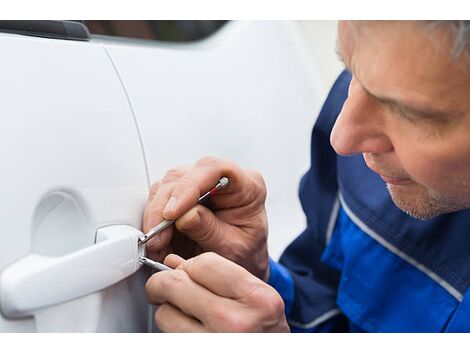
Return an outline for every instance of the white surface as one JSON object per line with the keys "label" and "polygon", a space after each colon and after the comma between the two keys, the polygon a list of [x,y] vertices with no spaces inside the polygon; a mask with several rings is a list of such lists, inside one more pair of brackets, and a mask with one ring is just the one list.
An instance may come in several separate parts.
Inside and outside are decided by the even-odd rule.
{"label": "white surface", "polygon": [[244,167],[257,169],[264,175],[268,188],[267,208],[270,228],[269,246],[272,257],[278,257],[283,249],[304,228],[304,217],[297,197],[298,181],[309,165],[310,132],[321,104],[319,97],[322,90],[316,65],[312,64],[310,52],[306,48],[302,33],[294,22],[282,21],[250,22],[231,22],[207,40],[196,44],[179,44],[167,45],[155,43],[142,47],[124,42],[102,40],[119,71],[132,103],[141,131],[152,182],[162,178],[167,170],[176,166],[191,164],[206,155],[232,159]]}
{"label": "white surface", "polygon": [[330,21],[323,20],[319,21],[296,21],[302,35],[302,39],[307,49],[310,59],[311,64],[317,68],[317,77],[320,87],[320,100],[324,101],[333,83],[344,68],[344,66],[340,61],[336,52],[337,28],[337,21]]}
{"label": "white surface", "polygon": [[[94,244],[96,228],[114,224],[125,224],[139,228],[148,188],[143,157],[133,116],[120,81],[101,44],[105,44],[119,71],[132,102],[142,132],[149,164],[151,182],[157,180],[171,167],[194,162],[203,155],[214,155],[233,159],[246,167],[256,168],[264,174],[268,187],[269,244],[271,255],[276,258],[285,247],[304,227],[304,219],[297,197],[298,180],[309,165],[310,132],[323,99],[341,66],[336,60],[329,38],[334,38],[335,22],[232,22],[210,40],[193,45],[169,45],[137,41],[133,44],[102,40],[76,42],[0,34],[1,105],[0,151],[2,196],[0,200],[1,217],[0,270],[28,255],[63,257]],[[0,314],[0,331],[147,331],[147,306],[144,291],[145,275],[140,272],[102,291],[34,312],[34,318],[9,320]]]}
{"label": "white surface", "polygon": [[[132,114],[118,78],[103,48],[92,43],[67,41],[2,34],[0,38],[0,95],[2,99],[0,106],[1,127],[0,132],[1,194],[0,201],[1,217],[0,270],[28,255],[62,256],[94,244],[97,228],[114,224],[126,224],[139,229],[148,187],[144,162]],[[140,272],[132,277],[95,294],[44,310],[35,318],[9,320],[0,315],[0,331],[147,331],[147,308],[144,290],[145,274]]]}
{"label": "white surface", "polygon": [[126,278],[139,269],[141,265],[138,260],[139,255],[143,255],[143,246],[138,246],[137,242],[142,233],[138,230],[126,225],[116,225],[102,228],[97,230],[96,244],[60,257],[53,257],[35,254],[31,254],[12,264],[3,271],[0,277],[0,300],[2,312],[9,318],[32,316],[37,310],[76,299],[103,289]]}

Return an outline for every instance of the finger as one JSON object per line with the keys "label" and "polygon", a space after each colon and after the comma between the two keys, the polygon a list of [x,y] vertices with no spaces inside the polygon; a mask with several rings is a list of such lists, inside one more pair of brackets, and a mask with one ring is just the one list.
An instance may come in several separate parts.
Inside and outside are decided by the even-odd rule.
{"label": "finger", "polygon": [[228,239],[226,238],[234,238],[236,235],[236,229],[232,226],[220,220],[212,211],[201,205],[197,205],[184,214],[174,223],[177,230],[185,234],[189,238],[196,242],[204,251],[214,251],[220,248],[222,243]]}
{"label": "finger", "polygon": [[147,221],[143,226],[146,233],[150,228],[154,226],[163,220],[162,211],[166,203],[167,199],[172,192],[174,186],[170,183],[160,183],[154,194],[151,198],[147,203],[145,211],[147,212]]}
{"label": "finger", "polygon": [[149,190],[148,199],[149,201],[152,200],[153,196],[155,195],[162,183],[161,181],[155,181],[151,186]]}
{"label": "finger", "polygon": [[146,248],[146,256],[153,260],[160,262],[162,262],[167,255],[173,251],[172,245],[170,243],[170,245],[160,250],[156,251],[151,248]]}
{"label": "finger", "polygon": [[218,297],[205,288],[194,282],[184,270],[177,269],[158,272],[151,276],[147,282],[145,287],[149,304],[158,304],[169,303],[177,307],[187,315],[194,317],[202,321],[207,320],[207,307],[211,306],[212,302],[216,301]]}
{"label": "finger", "polygon": [[202,323],[192,317],[188,316],[179,309],[168,303],[163,303],[157,310],[155,314],[155,322],[159,330],[163,332],[207,332],[207,330],[203,327]]}
{"label": "finger", "polygon": [[182,177],[175,182],[174,189],[164,210],[163,216],[168,219],[175,219],[180,216],[196,204],[200,196],[215,186],[215,185],[222,176],[228,177],[230,181],[228,189],[220,191],[223,193],[239,189],[243,181],[243,172],[237,165],[231,162],[218,159],[212,158],[204,158],[198,161],[193,168],[189,169]]}
{"label": "finger", "polygon": [[[153,197],[152,201],[148,204],[146,208],[147,216],[147,222],[144,228],[144,232],[148,232],[151,228],[155,226],[159,223],[164,220],[162,214],[165,203],[172,191],[173,187],[172,183],[166,183],[161,185],[160,185],[156,193]],[[151,238],[146,244],[148,250],[153,251],[159,251],[164,248],[170,243],[173,230],[173,226],[169,227],[160,233]]]}
{"label": "finger", "polygon": [[182,166],[168,170],[164,176],[162,180],[163,183],[169,183],[174,181],[178,179],[192,167],[191,165],[184,165],[186,166]]}
{"label": "finger", "polygon": [[151,185],[148,196],[146,206],[144,211],[143,220],[142,225],[143,223],[143,231],[147,233],[148,225],[148,214],[149,206],[154,196],[161,184],[161,182],[157,181]]}
{"label": "finger", "polygon": [[170,183],[176,180],[182,176],[189,168],[189,166],[182,166],[175,169],[169,170],[165,175],[162,180],[157,181],[153,183],[149,190],[149,194],[147,200],[148,201],[150,202],[153,198],[157,192],[160,186],[165,183]]}
{"label": "finger", "polygon": [[176,268],[186,261],[181,257],[175,254],[170,254],[166,256],[164,260],[164,264],[172,268]]}
{"label": "finger", "polygon": [[[189,166],[185,166],[177,168],[168,171],[162,180],[154,183],[151,188],[146,208],[144,212],[144,224],[143,228],[145,233],[164,219],[162,215],[164,206],[167,202],[172,189],[173,188],[172,183],[183,175],[189,168]],[[147,243],[147,249],[151,252],[157,252],[168,245],[172,238],[173,226],[170,226],[169,228],[151,238]]]}
{"label": "finger", "polygon": [[237,208],[241,207],[245,207],[251,211],[256,210],[260,205],[264,205],[267,193],[264,180],[261,174],[257,171],[246,169],[240,169],[241,174],[240,176],[240,181],[237,188],[233,187],[225,192],[218,193],[216,196],[211,198],[211,201],[216,208],[217,209],[225,209],[232,210],[236,206]]}
{"label": "finger", "polygon": [[191,279],[196,283],[206,288],[215,294],[215,295],[237,300],[249,295],[261,285],[266,285],[262,281],[237,264],[212,252],[208,252],[187,260],[181,265],[181,269],[187,272]]}

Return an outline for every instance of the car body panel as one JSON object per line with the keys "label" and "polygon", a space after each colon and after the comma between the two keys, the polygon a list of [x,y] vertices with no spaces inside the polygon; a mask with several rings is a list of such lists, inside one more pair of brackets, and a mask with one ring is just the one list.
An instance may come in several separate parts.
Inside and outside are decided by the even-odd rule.
{"label": "car body panel", "polygon": [[[139,230],[149,183],[158,180],[172,167],[193,163],[206,154],[231,159],[245,167],[256,169],[265,177],[268,189],[267,209],[270,227],[270,254],[277,259],[281,251],[304,226],[304,218],[297,197],[298,180],[308,166],[310,128],[320,107],[322,89],[318,81],[318,73],[296,24],[289,21],[233,21],[209,38],[195,43],[166,43],[95,36],[87,43],[0,33],[1,115],[0,148],[2,196],[0,200],[1,218],[0,272],[31,254],[60,257],[93,245],[97,230],[107,225],[129,225]],[[101,291],[38,311],[28,318],[12,319],[0,314],[0,331],[31,332],[88,331],[128,332],[154,330],[153,319],[145,298],[144,286],[148,273],[141,271]]]}
{"label": "car body panel", "polygon": [[[94,243],[97,229],[103,226],[117,224],[129,225],[139,229],[148,187],[145,163],[134,119],[121,83],[103,47],[92,43],[38,38],[9,34],[0,34],[0,75],[2,79],[0,85],[1,104],[0,157],[2,168],[0,179],[2,189],[0,226],[2,230],[0,252],[0,270],[30,254],[59,256],[79,250]],[[31,318],[11,319],[0,316],[0,331],[147,331],[147,306],[144,292],[145,272],[139,273],[99,292],[36,312]],[[88,280],[94,280],[91,271]]]}
{"label": "car body panel", "polygon": [[119,73],[130,98],[142,135],[151,182],[162,178],[167,170],[177,166],[191,164],[203,156],[209,155],[231,159],[245,167],[259,170],[265,178],[268,188],[267,208],[270,227],[269,247],[272,256],[276,258],[295,235],[300,233],[304,225],[304,219],[297,196],[298,182],[310,163],[308,158],[310,132],[320,107],[319,88],[314,65],[301,39],[302,35],[294,21],[235,21],[227,24],[206,40],[190,44],[160,44],[153,42],[140,46],[127,41],[97,39],[105,46]]}

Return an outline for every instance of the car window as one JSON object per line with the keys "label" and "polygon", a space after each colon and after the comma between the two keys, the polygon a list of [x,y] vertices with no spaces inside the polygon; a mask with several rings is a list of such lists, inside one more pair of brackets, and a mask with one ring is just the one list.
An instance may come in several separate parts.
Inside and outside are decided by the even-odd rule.
{"label": "car window", "polygon": [[172,42],[190,42],[200,40],[206,38],[221,28],[227,21],[205,20],[139,20],[132,21],[130,20],[85,20],[84,23],[92,35],[104,35],[131,38],[163,41]]}

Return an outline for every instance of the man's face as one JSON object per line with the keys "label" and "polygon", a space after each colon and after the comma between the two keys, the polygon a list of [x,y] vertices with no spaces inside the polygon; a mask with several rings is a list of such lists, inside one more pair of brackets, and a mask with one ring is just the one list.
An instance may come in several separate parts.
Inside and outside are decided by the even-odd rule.
{"label": "man's face", "polygon": [[404,211],[417,218],[425,219],[444,213],[470,207],[470,58],[466,52],[456,58],[451,57],[454,42],[451,33],[439,27],[430,28],[422,22],[340,22],[338,29],[338,50],[346,66],[353,74],[348,97],[331,134],[331,143],[337,154],[346,155],[362,153],[368,167],[380,175],[386,183],[395,204]]}

